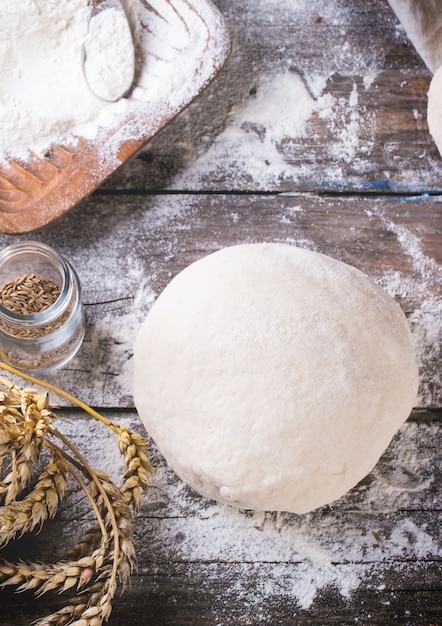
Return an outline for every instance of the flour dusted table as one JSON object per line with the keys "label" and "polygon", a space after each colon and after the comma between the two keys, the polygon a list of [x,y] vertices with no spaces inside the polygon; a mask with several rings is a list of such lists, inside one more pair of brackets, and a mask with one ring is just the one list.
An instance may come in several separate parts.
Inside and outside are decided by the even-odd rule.
{"label": "flour dusted table", "polygon": [[[442,160],[427,130],[425,97],[431,77],[385,0],[334,0],[308,3],[300,0],[216,0],[232,32],[232,53],[217,80],[186,110],[108,180],[106,184],[61,219],[31,237],[55,246],[74,265],[81,279],[87,320],[86,338],[79,354],[64,370],[45,377],[138,432],[144,432],[133,406],[131,379],[133,339],[152,302],[173,276],[194,260],[221,247],[241,242],[282,241],[318,250],[358,267],[380,283],[401,303],[412,328],[420,365],[421,385],[415,409],[374,470],[362,483],[333,505],[303,516],[231,510],[199,497],[177,479],[149,441],[155,473],[137,519],[136,542],[139,564],[129,589],[115,599],[110,625],[195,626],[360,624],[426,626],[442,624],[441,519],[441,374]],[[1,555],[9,558],[54,559],[93,519],[85,502],[74,492],[55,520]],[[64,428],[95,466],[113,471],[118,465],[113,438],[101,425],[68,405],[58,411],[68,419]],[[0,626],[28,624],[59,606],[60,598],[48,595],[35,602],[29,595],[0,592]],[[30,236],[0,236],[1,246]]]}

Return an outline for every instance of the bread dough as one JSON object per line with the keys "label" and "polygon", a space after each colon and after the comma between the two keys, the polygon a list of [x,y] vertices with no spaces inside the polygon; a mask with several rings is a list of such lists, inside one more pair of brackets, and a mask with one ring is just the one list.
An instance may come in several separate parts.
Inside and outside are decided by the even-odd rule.
{"label": "bread dough", "polygon": [[411,410],[417,393],[418,375],[411,335],[406,319],[398,304],[363,273],[330,257],[289,245],[268,243],[239,245],[220,250],[192,264],[175,277],[157,299],[135,338],[134,397],[139,415],[171,468],[201,495],[241,508],[304,513],[338,499],[370,472]]}
{"label": "bread dough", "polygon": [[428,94],[427,120],[430,133],[435,142],[440,154],[442,155],[442,65],[435,73],[431,81]]}

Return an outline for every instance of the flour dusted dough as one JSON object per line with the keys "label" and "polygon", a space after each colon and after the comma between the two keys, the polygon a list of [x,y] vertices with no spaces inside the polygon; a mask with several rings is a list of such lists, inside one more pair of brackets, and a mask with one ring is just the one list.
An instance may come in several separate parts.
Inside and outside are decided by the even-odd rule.
{"label": "flour dusted dough", "polygon": [[323,255],[284,244],[248,244],[225,248],[194,263],[177,275],[160,295],[138,333],[135,346],[134,398],[140,417],[172,469],[199,493],[227,504],[258,510],[279,510],[304,513],[339,498],[369,473],[413,407],[419,381],[408,323],[397,303],[381,288],[356,269]]}
{"label": "flour dusted dough", "polygon": [[429,130],[435,142],[440,154],[442,155],[442,66],[435,73],[430,84],[428,95],[428,99],[427,118]]}

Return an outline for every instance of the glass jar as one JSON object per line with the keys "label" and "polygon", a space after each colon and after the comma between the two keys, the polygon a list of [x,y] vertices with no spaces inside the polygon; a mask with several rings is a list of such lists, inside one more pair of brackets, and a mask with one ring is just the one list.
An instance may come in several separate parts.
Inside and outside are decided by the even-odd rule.
{"label": "glass jar", "polygon": [[65,365],[77,352],[83,340],[84,334],[84,319],[81,298],[81,287],[76,273],[70,264],[54,250],[45,244],[34,241],[25,241],[10,245],[0,252],[0,358],[19,369],[30,373],[45,372]]}

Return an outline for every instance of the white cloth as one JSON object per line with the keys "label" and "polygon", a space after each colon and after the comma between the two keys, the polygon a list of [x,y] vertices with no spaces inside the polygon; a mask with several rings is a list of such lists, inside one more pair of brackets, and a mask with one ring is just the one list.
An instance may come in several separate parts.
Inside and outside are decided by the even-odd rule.
{"label": "white cloth", "polygon": [[407,35],[421,57],[429,69],[433,74],[442,64],[442,0],[389,0],[389,4],[400,21]]}

